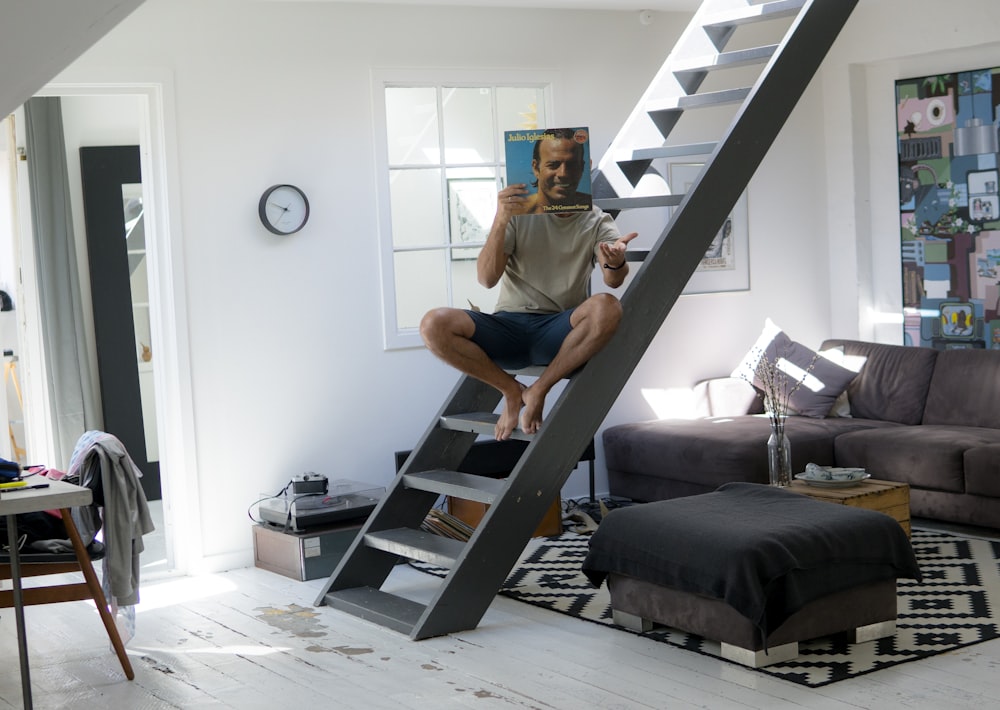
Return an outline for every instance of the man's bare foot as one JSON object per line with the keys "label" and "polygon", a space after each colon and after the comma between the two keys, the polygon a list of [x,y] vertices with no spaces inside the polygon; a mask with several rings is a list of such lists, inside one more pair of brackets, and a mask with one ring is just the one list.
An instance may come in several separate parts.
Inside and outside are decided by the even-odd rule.
{"label": "man's bare foot", "polygon": [[519,389],[516,396],[507,394],[504,398],[504,411],[500,414],[495,427],[495,438],[499,441],[504,441],[509,439],[517,425],[520,412],[523,402],[522,397],[525,390],[524,386],[518,383]]}
{"label": "man's bare foot", "polygon": [[535,386],[531,386],[524,389],[521,394],[521,398],[524,406],[523,412],[520,417],[521,429],[525,434],[533,434],[537,433],[541,425],[545,399],[545,393],[536,391]]}

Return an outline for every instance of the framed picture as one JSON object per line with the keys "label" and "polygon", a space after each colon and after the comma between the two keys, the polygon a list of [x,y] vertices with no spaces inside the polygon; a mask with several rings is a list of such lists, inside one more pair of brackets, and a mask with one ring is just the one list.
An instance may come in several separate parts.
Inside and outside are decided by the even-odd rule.
{"label": "framed picture", "polygon": [[[747,197],[744,191],[723,224],[682,293],[689,294],[749,290],[749,255],[748,232]],[[703,167],[704,162],[688,161],[667,161],[668,183],[674,194],[686,194]]]}
{"label": "framed picture", "polygon": [[[450,240],[452,245],[461,246],[479,247],[485,242],[496,212],[496,198],[497,190],[495,178],[460,178],[448,180],[448,192],[450,231]],[[477,249],[452,249],[452,260],[476,259],[478,253]]]}

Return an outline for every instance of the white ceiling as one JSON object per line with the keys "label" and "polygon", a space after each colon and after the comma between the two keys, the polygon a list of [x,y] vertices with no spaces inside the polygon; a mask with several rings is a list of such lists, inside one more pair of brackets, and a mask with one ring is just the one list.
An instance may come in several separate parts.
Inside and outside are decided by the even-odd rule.
{"label": "white ceiling", "polygon": [[[701,4],[701,0],[306,0],[316,2],[347,2],[359,4],[412,5],[469,6],[512,8],[517,7],[563,9],[638,11],[644,9],[658,11],[693,12]],[[287,0],[268,0],[274,2]]]}

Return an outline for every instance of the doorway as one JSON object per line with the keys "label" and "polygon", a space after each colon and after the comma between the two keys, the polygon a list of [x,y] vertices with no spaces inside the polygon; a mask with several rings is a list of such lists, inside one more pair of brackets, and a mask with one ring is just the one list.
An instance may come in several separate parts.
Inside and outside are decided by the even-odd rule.
{"label": "doorway", "polygon": [[[178,204],[168,204],[168,194],[177,194],[176,177],[176,156],[167,150],[168,136],[173,136],[173,107],[169,85],[109,82],[96,85],[48,85],[36,95],[62,97],[64,115],[73,114],[65,122],[69,174],[82,182],[79,146],[132,145],[138,152],[140,182],[118,183],[115,202],[123,220],[126,202],[136,197],[142,209],[143,264],[149,285],[142,328],[148,328],[150,340],[141,342],[152,350],[156,365],[143,375],[155,386],[155,405],[138,398],[148,408],[139,418],[149,424],[155,445],[148,444],[144,426],[136,444],[123,441],[148,479],[158,478],[155,489],[147,490],[147,498],[163,498],[155,507],[163,513],[156,526],[165,552],[157,571],[172,573],[187,571],[191,551],[200,549],[200,521],[194,513],[198,508],[196,449],[191,425],[193,405],[188,356],[186,310],[183,292],[183,273],[174,265],[183,263]],[[71,189],[77,245],[87,244],[82,184]],[[87,249],[78,245],[82,298],[89,301],[92,285]],[[42,444],[35,449],[35,456],[49,456],[45,443],[51,427],[41,411],[30,423]],[[118,245],[126,245],[125,230],[137,225],[130,219],[116,227]],[[47,391],[43,376],[36,372],[35,390],[43,400]],[[94,348],[93,382],[98,383],[100,364]],[[31,272],[31,259],[22,251],[22,269]],[[143,461],[159,464],[153,470],[143,466],[138,453],[144,449]],[[93,342],[97,340],[92,320],[85,325]],[[34,275],[27,273],[24,284],[33,284]],[[186,502],[183,508],[170,504],[173,500]],[[127,308],[137,299],[126,295]],[[140,352],[138,362],[149,365]],[[85,320],[91,309],[85,308]]]}

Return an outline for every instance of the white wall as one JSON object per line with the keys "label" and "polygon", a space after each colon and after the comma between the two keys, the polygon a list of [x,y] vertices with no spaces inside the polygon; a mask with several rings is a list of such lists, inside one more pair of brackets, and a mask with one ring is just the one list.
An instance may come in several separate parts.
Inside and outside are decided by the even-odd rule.
{"label": "white wall", "polygon": [[[197,473],[196,495],[204,508],[202,550],[206,567],[245,564],[251,559],[247,508],[263,493],[275,493],[295,474],[307,470],[384,485],[393,478],[393,451],[413,447],[458,376],[423,350],[383,352],[372,155],[371,72],[375,67],[545,68],[560,77],[553,94],[557,122],[589,124],[598,150],[603,150],[682,29],[684,20],[661,15],[652,26],[641,26],[634,13],[532,11],[533,24],[505,11],[462,8],[367,7],[322,3],[211,2],[150,0],[55,80],[59,84],[121,81],[124,76],[168,77],[176,112],[171,116],[178,175],[170,206],[180,205],[180,218],[171,237],[183,240]],[[277,181],[295,182],[309,193],[313,209],[307,229],[287,239],[270,235],[257,223],[256,202],[263,188]],[[574,479],[577,496],[587,491],[583,468]]]}
{"label": "white wall", "polygon": [[[392,477],[392,451],[413,446],[457,378],[424,350],[383,352],[375,214],[370,71],[376,67],[550,68],[558,73],[554,99],[557,123],[590,125],[596,162],[682,30],[687,18],[660,14],[649,28],[639,25],[634,13],[533,11],[530,24],[521,12],[467,8],[361,7],[351,5],[150,0],[57,79],[65,82],[111,80],[122,73],[169,77],[176,112],[165,117],[178,169],[170,203],[182,216],[171,237],[183,240],[194,415],[196,486],[190,493],[203,508],[201,550],[207,568],[249,563],[250,538],[246,510],[259,494],[275,492],[304,469],[385,486]],[[609,424],[653,417],[640,389],[686,387],[705,377],[728,373],[770,316],[802,342],[816,346],[823,338],[865,335],[856,315],[868,311],[863,295],[898,276],[898,262],[874,255],[899,249],[897,230],[864,232],[869,193],[855,195],[856,184],[889,178],[870,198],[896,205],[892,124],[872,129],[871,148],[853,143],[858,126],[868,127],[867,108],[858,109],[857,77],[869,63],[965,43],[997,26],[993,0],[968,0],[975,10],[945,26],[927,21],[932,0],[864,0],[820,76],[811,86],[749,188],[751,291],[682,297],[605,422]],[[306,230],[287,239],[268,235],[256,221],[256,197],[277,180],[297,183],[309,193],[314,210]],[[563,495],[579,496],[587,491],[582,467],[570,480]],[[879,173],[856,161],[888,159]],[[892,102],[891,84],[870,102]],[[607,490],[600,459],[598,491]]]}
{"label": "white wall", "polygon": [[844,333],[856,322],[863,337],[891,343],[902,343],[897,148],[894,85],[896,79],[999,66],[1000,50],[996,29],[1000,24],[1000,4],[986,0],[971,0],[946,9],[933,0],[919,0],[904,3],[893,0],[862,0],[832,51],[823,74],[823,101],[826,107],[826,151],[824,160],[831,190],[828,214],[831,273],[837,274],[835,289],[843,289],[830,316],[835,333]]}

